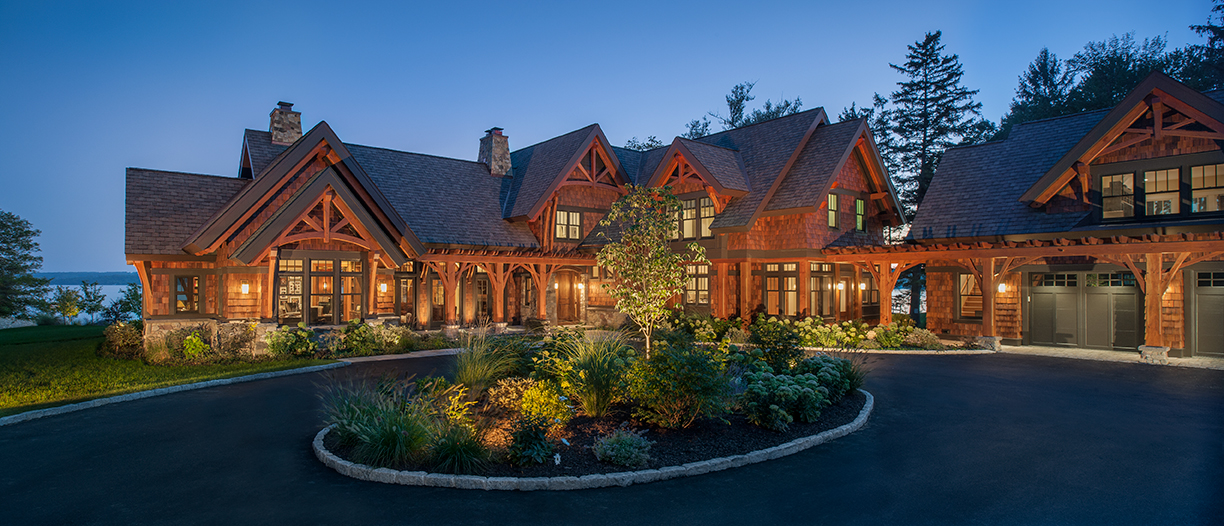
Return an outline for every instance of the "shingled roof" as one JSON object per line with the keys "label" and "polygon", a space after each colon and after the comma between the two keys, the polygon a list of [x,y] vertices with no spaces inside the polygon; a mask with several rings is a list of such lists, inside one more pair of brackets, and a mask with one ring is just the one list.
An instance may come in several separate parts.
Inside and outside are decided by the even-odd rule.
{"label": "shingled roof", "polygon": [[832,179],[836,177],[839,168],[848,157],[851,150],[855,145],[858,133],[864,124],[862,118],[835,124],[820,126],[815,130],[798,158],[766,207],[766,211],[772,211],[806,207],[818,207],[823,197],[824,193]]}
{"label": "shingled roof", "polygon": [[182,242],[243,188],[250,180],[230,177],[130,168],[126,169],[125,254],[183,255]]}
{"label": "shingled roof", "polygon": [[244,147],[250,159],[253,176],[258,176],[275,158],[286,150],[289,146],[272,143],[270,132],[247,129],[244,133]]}
{"label": "shingled roof", "polygon": [[695,157],[694,161],[701,164],[716,180],[717,184],[728,190],[737,190],[746,192],[750,190],[750,185],[746,179],[739,155],[736,150],[726,148],[694,140],[680,138],[679,140]]}
{"label": "shingled roof", "polygon": [[[1089,212],[1048,213],[1042,208],[1033,208],[1018,199],[1110,112],[1113,108],[1016,124],[1007,139],[973,146],[953,148],[946,151],[936,174],[911,226],[911,236],[918,240],[931,240],[1048,233],[1110,228],[1087,223]],[[1204,94],[1217,101],[1224,101],[1224,90]]]}
{"label": "shingled roof", "polygon": [[503,194],[507,201],[503,206],[505,218],[512,218],[529,216],[533,208],[543,197],[565,167],[582,148],[586,146],[591,134],[598,125],[594,124],[510,153],[513,178],[506,181],[510,186]]}
{"label": "shingled roof", "polygon": [[351,144],[346,144],[348,150],[392,204],[395,210],[422,242],[430,243],[537,248],[538,244],[526,223],[514,223],[503,220],[499,197],[503,178],[491,176],[488,167],[482,163]]}

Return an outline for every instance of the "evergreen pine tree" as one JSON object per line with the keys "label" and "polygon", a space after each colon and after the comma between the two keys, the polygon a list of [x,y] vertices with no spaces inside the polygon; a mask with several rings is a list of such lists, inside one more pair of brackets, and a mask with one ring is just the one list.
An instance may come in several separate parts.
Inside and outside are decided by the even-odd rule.
{"label": "evergreen pine tree", "polygon": [[1000,138],[1006,137],[1013,125],[1024,122],[1067,114],[1067,100],[1074,85],[1075,78],[1073,72],[1053,53],[1047,48],[1042,48],[1025,73],[1019,77],[1019,83],[1008,113],[1004,116]]}

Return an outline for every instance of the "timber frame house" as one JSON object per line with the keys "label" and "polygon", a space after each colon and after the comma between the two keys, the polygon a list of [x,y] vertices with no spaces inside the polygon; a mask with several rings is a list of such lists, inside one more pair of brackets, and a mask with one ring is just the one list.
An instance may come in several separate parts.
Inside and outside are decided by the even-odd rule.
{"label": "timber frame house", "polygon": [[594,266],[602,242],[596,226],[628,184],[671,187],[684,205],[677,218],[676,248],[694,240],[705,246],[711,265],[688,265],[689,287],[674,302],[686,310],[726,317],[761,312],[783,316],[823,315],[828,320],[879,316],[882,296],[874,274],[824,257],[829,247],[881,245],[883,227],[903,224],[896,194],[863,119],[831,124],[820,108],[693,140],[676,138],[668,145],[644,152],[614,147],[596,124],[512,152],[500,127],[485,132],[475,162],[344,143],[325,121],[303,134],[300,114],[282,102],[271,112],[269,131],[245,130],[237,175],[218,176],[128,168],[125,254],[142,279],[146,338],[181,326],[256,321],[263,330],[279,325],[336,326],[354,319],[432,329],[491,322],[497,326],[532,323],[617,325],[622,319],[605,287],[615,280],[614,272]]}
{"label": "timber frame house", "polygon": [[1158,72],[1151,74],[1114,108],[1018,124],[1006,140],[947,150],[910,229],[910,244],[828,250],[828,260],[848,262],[876,274],[885,288],[898,272],[917,264],[927,265],[927,327],[938,334],[990,337],[1021,344],[1128,350],[1145,347],[1182,356],[1224,353],[1224,104],[1224,91],[1199,93]]}

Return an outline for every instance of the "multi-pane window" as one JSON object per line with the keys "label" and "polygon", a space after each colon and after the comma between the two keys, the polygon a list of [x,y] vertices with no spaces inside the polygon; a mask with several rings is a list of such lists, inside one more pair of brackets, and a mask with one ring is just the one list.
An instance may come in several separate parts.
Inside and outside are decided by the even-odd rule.
{"label": "multi-pane window", "polygon": [[798,307],[798,288],[797,263],[780,264],[772,263],[764,265],[766,292],[765,290],[766,310],[767,314],[793,316],[797,315]]}
{"label": "multi-pane window", "polygon": [[1134,195],[1133,174],[1128,173],[1102,177],[1102,217],[1107,219],[1111,218],[1132,217],[1134,213]]}
{"label": "multi-pane window", "polygon": [[874,278],[869,274],[864,274],[861,289],[861,303],[865,306],[869,306],[878,305],[880,300],[880,292],[877,284]]}
{"label": "multi-pane window", "polygon": [[1224,287],[1224,272],[1197,272],[1197,285],[1200,287]]}
{"label": "multi-pane window", "polygon": [[981,318],[983,310],[983,302],[981,289],[974,275],[970,274],[959,274],[958,300],[959,318]]}
{"label": "multi-pane window", "polygon": [[706,305],[709,303],[709,269],[708,265],[687,265],[686,270],[688,277],[685,289],[685,304]]}
{"label": "multi-pane window", "polygon": [[830,228],[839,228],[838,213],[838,199],[836,194],[831,193],[827,195],[828,219],[828,224]]}
{"label": "multi-pane window", "polygon": [[1150,216],[1157,215],[1178,214],[1180,202],[1180,182],[1179,169],[1173,168],[1164,170],[1144,171],[1144,183],[1146,214]]}
{"label": "multi-pane window", "polygon": [[[364,292],[363,262],[359,259],[278,259],[275,296],[279,324],[291,325],[302,321],[314,325],[340,324],[350,320],[362,318]],[[408,296],[410,292],[401,291],[401,297]]]}
{"label": "multi-pane window", "polygon": [[1035,287],[1073,287],[1077,286],[1077,274],[1035,273],[1031,275],[1031,284]]}
{"label": "multi-pane window", "polygon": [[1206,212],[1211,212],[1224,210],[1224,164],[1214,164],[1216,165],[1195,166],[1191,168],[1191,180],[1192,192],[1191,213]]}
{"label": "multi-pane window", "polygon": [[673,235],[673,239],[692,239],[713,237],[710,227],[715,215],[714,203],[709,197],[683,200],[681,210],[676,213],[677,229]]}
{"label": "multi-pane window", "polygon": [[556,213],[556,239],[581,240],[581,212],[558,210]]}
{"label": "multi-pane window", "polygon": [[812,274],[809,279],[809,314],[826,317],[832,315],[833,295],[832,264],[811,262],[809,267]]}
{"label": "multi-pane window", "polygon": [[1131,287],[1136,286],[1136,281],[1132,272],[1118,272],[1116,273],[1090,273],[1085,276],[1087,287]]}
{"label": "multi-pane window", "polygon": [[865,201],[861,199],[855,199],[855,229],[858,231],[865,231]]}
{"label": "multi-pane window", "polygon": [[176,292],[175,313],[199,313],[199,298],[200,278],[197,276],[177,276],[174,278]]}

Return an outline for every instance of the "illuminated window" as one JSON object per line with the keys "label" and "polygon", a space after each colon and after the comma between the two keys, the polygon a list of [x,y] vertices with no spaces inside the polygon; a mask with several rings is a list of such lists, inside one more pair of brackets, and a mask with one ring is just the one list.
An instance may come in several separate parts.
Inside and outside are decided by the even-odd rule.
{"label": "illuminated window", "polygon": [[983,307],[982,293],[975,277],[971,274],[959,274],[958,301],[958,313],[960,318],[980,319],[982,317]]}
{"label": "illuminated window", "polygon": [[712,199],[708,198],[700,198],[700,227],[701,237],[705,238],[712,237],[710,226],[713,221],[715,213],[715,210]]}
{"label": "illuminated window", "polygon": [[1102,217],[1107,219],[1111,218],[1132,217],[1134,213],[1134,195],[1133,174],[1120,174],[1102,177]]}
{"label": "illuminated window", "polygon": [[709,303],[709,269],[708,265],[686,265],[686,272],[688,276],[685,291],[685,304],[706,305]]}
{"label": "illuminated window", "polygon": [[1180,181],[1178,168],[1164,170],[1144,171],[1144,178],[1146,215],[1163,215],[1178,214],[1180,210],[1180,198],[1179,189]]}
{"label": "illuminated window", "polygon": [[828,213],[828,224],[830,228],[839,228],[838,213],[838,199],[836,194],[829,193],[827,197]]}
{"label": "illuminated window", "polygon": [[556,215],[556,239],[581,240],[581,213],[572,211],[557,210]]}
{"label": "illuminated window", "polygon": [[855,229],[858,231],[865,231],[865,202],[861,199],[855,199]]}
{"label": "illuminated window", "polygon": [[197,276],[176,276],[174,279],[176,292],[175,313],[199,313],[199,298],[200,278]]}
{"label": "illuminated window", "polygon": [[1224,211],[1224,163],[1215,165],[1195,166],[1191,168],[1192,195],[1191,206],[1191,213]]}
{"label": "illuminated window", "polygon": [[681,210],[676,213],[677,229],[672,239],[695,239],[712,237],[710,227],[715,215],[713,202],[709,197],[697,199],[689,199],[681,201]]}

